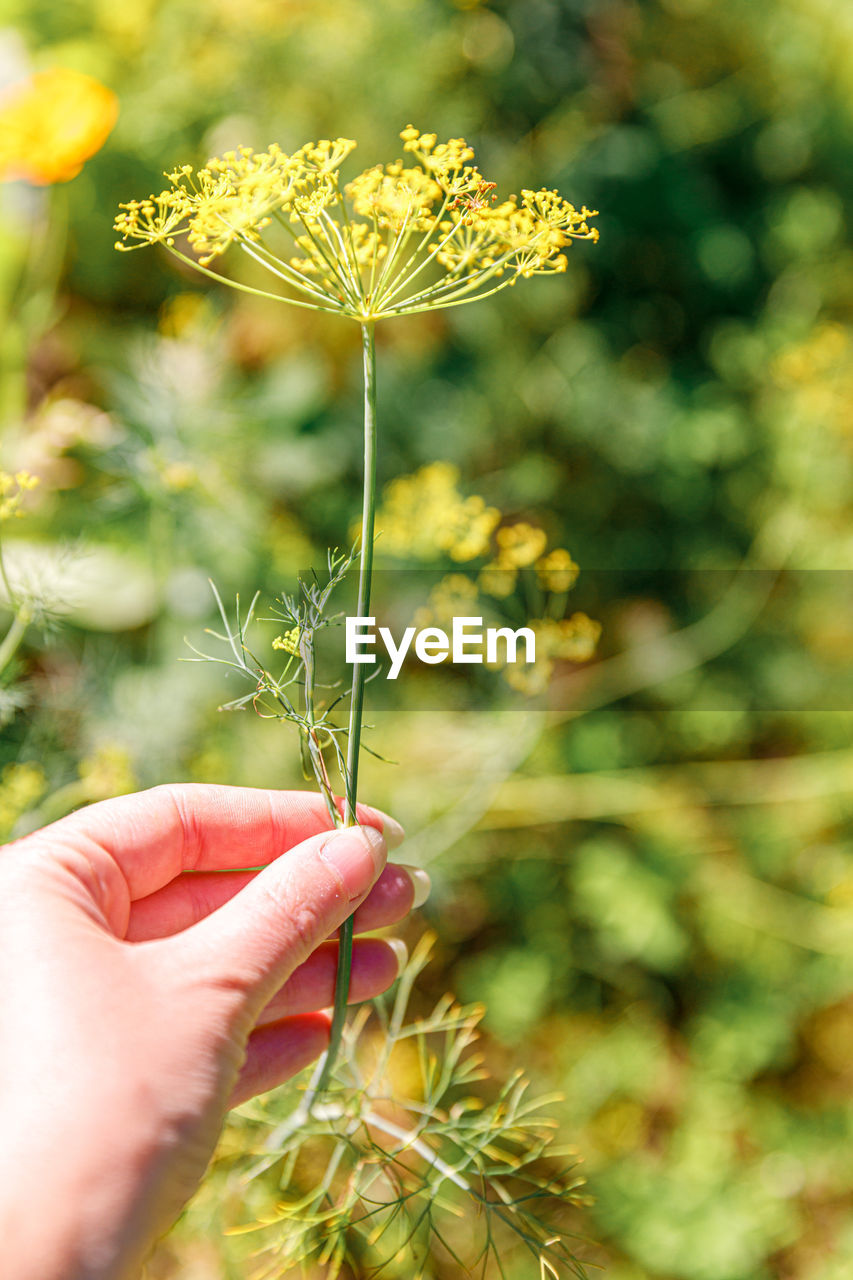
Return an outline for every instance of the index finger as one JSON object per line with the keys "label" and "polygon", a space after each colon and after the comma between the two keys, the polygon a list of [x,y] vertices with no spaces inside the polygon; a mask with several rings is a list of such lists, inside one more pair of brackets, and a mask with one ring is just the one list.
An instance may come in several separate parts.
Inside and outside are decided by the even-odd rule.
{"label": "index finger", "polygon": [[[321,795],[306,791],[285,791],[189,783],[166,785],[94,804],[34,834],[40,844],[50,844],[51,833],[66,848],[79,838],[105,853],[119,866],[133,901],[156,891],[184,871],[210,871],[257,867],[270,863],[294,845],[325,830],[332,830],[333,824]],[[390,847],[402,841],[402,828],[392,818],[369,806],[357,805],[357,822],[382,831]]]}

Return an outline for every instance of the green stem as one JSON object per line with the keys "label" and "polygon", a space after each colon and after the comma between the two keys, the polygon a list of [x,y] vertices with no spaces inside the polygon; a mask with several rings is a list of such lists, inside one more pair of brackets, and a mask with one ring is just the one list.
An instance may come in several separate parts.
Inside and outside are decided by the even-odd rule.
{"label": "green stem", "polygon": [[28,610],[21,609],[14,617],[10,628],[0,646],[0,673],[4,670],[18,648],[23,639],[29,625],[31,618]]}
{"label": "green stem", "polygon": [[32,609],[19,600],[9,578],[2,550],[2,543],[0,543],[0,580],[4,586],[8,599],[8,605],[13,613],[13,619],[8,632],[0,644],[0,674],[5,669],[20,645],[32,620]]}
{"label": "green stem", "polygon": [[[376,392],[374,323],[365,321],[362,325],[364,387],[364,461],[363,502],[357,612],[360,617],[368,616],[370,605],[376,496]],[[353,923],[351,915],[340,927],[338,961],[330,1041],[316,1089],[318,1095],[327,1087],[340,1047],[346,1015],[352,957]],[[358,773],[365,677],[365,663],[356,663],[353,667],[346,766],[345,825],[355,825]]]}

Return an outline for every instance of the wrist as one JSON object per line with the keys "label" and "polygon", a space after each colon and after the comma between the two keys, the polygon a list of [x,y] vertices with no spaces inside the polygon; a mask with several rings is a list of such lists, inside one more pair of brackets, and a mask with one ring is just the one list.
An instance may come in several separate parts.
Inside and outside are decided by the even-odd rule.
{"label": "wrist", "polygon": [[[75,1141],[66,1133],[51,1135],[50,1143],[40,1143],[38,1133],[22,1143],[10,1142],[0,1158],[0,1238],[3,1242],[3,1272],[20,1280],[138,1280],[144,1259],[156,1236],[151,1224],[157,1219],[154,1189],[163,1185],[164,1175],[158,1160],[131,1156],[126,1149],[110,1158],[108,1145],[91,1132]],[[92,1153],[91,1160],[81,1153]]]}

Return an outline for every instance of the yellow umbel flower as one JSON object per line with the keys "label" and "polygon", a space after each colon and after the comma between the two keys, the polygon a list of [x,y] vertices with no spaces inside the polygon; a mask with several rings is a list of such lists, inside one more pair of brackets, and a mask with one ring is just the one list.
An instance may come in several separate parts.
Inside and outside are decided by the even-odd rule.
{"label": "yellow umbel flower", "polygon": [[378,165],[364,172],[346,186],[345,191],[352,201],[355,212],[362,216],[375,218],[377,228],[398,232],[408,223],[414,230],[429,231],[433,224],[433,210],[435,203],[441,199],[442,191],[436,182],[419,168],[404,168],[401,161],[388,166]]}
{"label": "yellow umbel flower", "polygon": [[506,569],[527,567],[537,561],[544,551],[547,544],[547,536],[543,530],[523,521],[497,530],[496,539],[498,549],[497,566]]}
{"label": "yellow umbel flower", "polygon": [[21,517],[24,513],[21,509],[25,493],[34,489],[40,482],[39,478],[24,470],[19,471],[13,474],[0,470],[0,522],[16,517]]}
{"label": "yellow umbel flower", "polygon": [[519,572],[514,568],[508,568],[496,562],[492,562],[483,567],[478,576],[478,584],[481,591],[497,599],[505,599],[510,596],[515,588]]}
{"label": "yellow umbel flower", "polygon": [[272,648],[275,650],[282,650],[293,656],[299,656],[299,643],[301,636],[301,631],[298,625],[272,641]]}
{"label": "yellow umbel flower", "polygon": [[133,769],[130,755],[126,748],[118,744],[104,744],[96,749],[91,756],[87,757],[80,762],[78,770],[87,797],[92,800],[105,799],[128,793],[137,787],[138,782]]}
{"label": "yellow umbel flower", "polygon": [[578,611],[570,617],[558,620],[550,619],[537,619],[528,624],[535,633],[536,641],[536,662],[530,666],[508,665],[504,672],[505,679],[516,690],[531,695],[542,693],[547,686],[553,673],[556,661],[588,662],[592,657],[601,633],[601,624]]}
{"label": "yellow umbel flower", "polygon": [[0,840],[7,840],[12,833],[15,823],[39,801],[47,789],[47,781],[44,773],[39,765],[31,763],[12,763],[5,766],[0,777]]}
{"label": "yellow umbel flower", "polygon": [[555,548],[536,562],[535,566],[539,582],[543,589],[555,593],[566,593],[572,588],[579,574],[579,567],[573,560],[569,552],[562,548]]}
{"label": "yellow umbel flower", "polygon": [[[275,143],[261,153],[244,146],[212,159],[197,172],[187,164],[166,175],[171,187],[146,199],[124,203],[115,223],[122,250],[158,242],[187,264],[238,289],[365,322],[476,301],[524,277],[566,270],[565,249],[573,239],[598,239],[589,222],[595,211],[573,206],[552,190],[528,191],[498,202],[494,183],[487,181],[473,163],[473,149],[460,137],[443,142],[408,125],[401,135],[405,149],[418,163],[376,164],[342,185],[339,168],[357,144],[346,137],[307,143],[290,155]],[[211,264],[233,245],[238,247],[276,278],[276,291],[247,286],[211,270]]]}
{"label": "yellow umbel flower", "polygon": [[381,531],[383,549],[390,554],[428,560],[446,552],[454,561],[465,562],[487,554],[492,532],[500,519],[500,513],[477,495],[464,497],[458,488],[459,470],[451,463],[440,461],[425,466],[412,475],[399,477],[387,485],[377,516],[377,529]]}
{"label": "yellow umbel flower", "polygon": [[116,217],[114,227],[124,238],[137,240],[141,243],[133,246],[118,241],[115,247],[121,251],[140,247],[144,244],[162,243],[171,248],[175,242],[174,237],[186,222],[188,211],[185,197],[175,191],[166,191],[157,196],[153,195],[143,200],[126,202],[120,205],[121,212]]}

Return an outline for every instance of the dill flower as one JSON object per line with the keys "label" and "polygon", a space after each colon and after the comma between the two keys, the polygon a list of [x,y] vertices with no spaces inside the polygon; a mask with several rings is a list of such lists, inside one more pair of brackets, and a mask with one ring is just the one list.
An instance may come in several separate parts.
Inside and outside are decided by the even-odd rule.
{"label": "dill flower", "polygon": [[118,114],[118,101],[114,93],[94,78],[69,68],[53,68],[38,73],[11,88],[0,104],[0,179],[24,179],[39,186],[68,181],[79,173],[85,161],[101,147],[112,129]]}
{"label": "dill flower", "polygon": [[415,474],[395,478],[386,487],[382,504],[377,513],[378,527],[381,531],[384,549],[391,554],[431,560],[438,552],[447,552],[457,563],[472,560],[488,552],[490,536],[501,518],[498,509],[488,506],[480,495],[463,496],[458,487],[459,469],[451,463],[439,461],[420,468]]}
{"label": "dill flower", "polygon": [[299,643],[301,635],[301,630],[299,626],[296,626],[272,640],[272,648],[275,650],[282,650],[293,656],[299,656]]}
{"label": "dill flower", "polygon": [[92,799],[104,799],[128,793],[136,788],[138,784],[128,751],[118,744],[110,743],[97,748],[94,753],[81,761],[78,768],[83,792]]}
{"label": "dill flower", "polygon": [[545,618],[533,620],[529,625],[536,635],[536,661],[531,667],[507,666],[504,676],[510,686],[526,694],[535,695],[545,691],[552,675],[556,661],[586,662],[592,657],[601,633],[601,624],[584,613],[576,612],[568,618],[558,619]]}
{"label": "dill flower", "polygon": [[526,522],[520,522],[500,528],[495,536],[498,547],[496,567],[504,569],[527,567],[537,561],[544,551],[547,544],[547,536],[543,530]]}
{"label": "dill flower", "polygon": [[556,593],[567,593],[574,585],[580,571],[567,549],[555,548],[538,560],[535,565],[539,583],[544,590]]}
{"label": "dill flower", "polygon": [[[400,135],[415,164],[400,160],[372,166],[343,184],[339,167],[357,145],[346,137],[307,143],[290,155],[275,143],[260,153],[244,146],[214,158],[199,170],[185,164],[165,176],[171,185],[158,194],[121,204],[115,223],[120,251],[156,243],[208,276],[242,290],[316,310],[341,314],[362,323],[476,301],[529,276],[562,272],[567,266],[565,251],[574,239],[597,240],[598,232],[588,224],[596,211],[575,207],[552,189],[524,190],[499,202],[495,189],[474,164],[474,150],[461,138],[442,142],[410,125]],[[254,288],[223,276],[210,265],[235,245],[276,278],[276,291]]]}
{"label": "dill flower", "polygon": [[21,517],[24,513],[21,509],[25,494],[36,488],[39,483],[39,478],[23,470],[13,474],[0,470],[0,523],[15,517]]}
{"label": "dill flower", "polygon": [[11,836],[16,822],[39,801],[47,789],[47,779],[40,765],[33,763],[22,763],[14,762],[5,766],[0,777],[0,834],[5,841]]}

